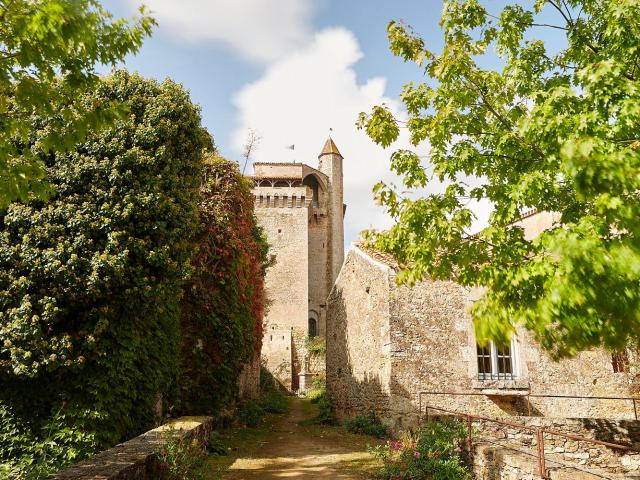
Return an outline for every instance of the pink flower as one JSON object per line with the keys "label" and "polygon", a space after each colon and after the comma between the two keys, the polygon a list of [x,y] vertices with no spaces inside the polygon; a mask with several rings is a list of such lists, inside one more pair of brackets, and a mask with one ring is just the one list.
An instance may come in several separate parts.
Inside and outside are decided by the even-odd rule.
{"label": "pink flower", "polygon": [[391,448],[394,450],[400,450],[402,446],[402,443],[399,441],[395,441],[391,442]]}
{"label": "pink flower", "polygon": [[417,459],[419,459],[421,455],[419,451],[415,451],[414,453],[414,457]]}

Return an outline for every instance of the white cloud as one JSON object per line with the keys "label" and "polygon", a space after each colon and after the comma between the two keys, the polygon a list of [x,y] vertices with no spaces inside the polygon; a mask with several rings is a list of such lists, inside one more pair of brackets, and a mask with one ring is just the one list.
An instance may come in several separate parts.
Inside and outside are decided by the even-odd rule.
{"label": "white cloud", "polygon": [[[401,116],[398,102],[384,96],[386,83],[384,78],[372,78],[363,83],[358,83],[353,66],[362,56],[357,40],[351,32],[342,28],[331,28],[317,33],[309,45],[272,64],[260,79],[244,87],[233,99],[239,113],[239,125],[234,131],[232,144],[240,151],[249,129],[255,129],[262,138],[253,158],[257,161],[296,161],[316,167],[318,156],[329,133],[329,127],[333,128],[333,138],[344,157],[345,202],[348,206],[345,221],[345,235],[347,242],[358,237],[360,230],[372,227],[381,228],[390,224],[381,207],[374,204],[371,189],[379,180],[392,181],[396,180],[389,170],[389,155],[397,145],[385,150],[375,145],[365,133],[356,129],[355,124],[359,112],[368,111],[375,105],[384,103]],[[284,147],[295,144],[293,152]]]}
{"label": "white cloud", "polygon": [[[386,104],[399,120],[406,117],[399,101],[385,96],[386,80],[379,76],[359,83],[352,66],[363,56],[355,36],[345,28],[330,28],[317,33],[310,44],[271,64],[260,79],[247,85],[236,94],[233,101],[238,110],[238,124],[233,133],[232,144],[240,153],[249,129],[254,129],[262,138],[252,156],[255,161],[298,162],[317,167],[317,158],[329,133],[329,127],[333,128],[332,137],[344,157],[345,202],[348,206],[345,221],[345,239],[347,243],[358,238],[362,230],[370,228],[385,228],[391,225],[391,220],[373,200],[372,187],[381,180],[401,185],[400,179],[389,170],[389,156],[397,148],[410,148],[406,131],[402,129],[400,139],[386,150],[378,146],[362,131],[357,130],[355,123],[360,112],[369,112],[374,105]],[[472,208],[477,211],[479,218],[473,227],[485,226],[489,206],[471,201]],[[443,186],[436,182],[428,187],[428,191],[441,191]],[[428,149],[422,146],[418,154],[425,155]],[[285,149],[290,144],[295,144],[295,151]]]}
{"label": "white cloud", "polygon": [[[152,11],[161,28],[166,30],[181,38],[191,41],[204,41],[222,43],[231,47],[248,60],[262,62],[272,61],[309,40],[311,36],[311,16],[313,12],[313,0],[144,0],[144,4]],[[133,4],[138,5],[141,0],[128,0]]]}

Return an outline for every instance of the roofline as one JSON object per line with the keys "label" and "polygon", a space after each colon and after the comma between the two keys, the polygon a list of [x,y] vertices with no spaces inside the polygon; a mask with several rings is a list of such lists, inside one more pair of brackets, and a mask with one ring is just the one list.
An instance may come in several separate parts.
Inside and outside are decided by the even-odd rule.
{"label": "roofline", "polygon": [[298,162],[254,162],[251,164],[256,165],[277,165],[282,166],[301,165],[305,165],[305,164]]}
{"label": "roofline", "polygon": [[389,265],[386,264],[372,257],[364,251],[359,248],[354,242],[352,242],[349,251],[353,251],[357,254],[369,261],[373,265],[388,273],[395,273],[395,269]]}

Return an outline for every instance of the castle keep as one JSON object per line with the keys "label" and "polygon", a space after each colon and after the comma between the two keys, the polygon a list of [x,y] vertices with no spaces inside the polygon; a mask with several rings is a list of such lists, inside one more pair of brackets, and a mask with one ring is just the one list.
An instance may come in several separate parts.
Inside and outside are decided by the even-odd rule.
{"label": "castle keep", "polygon": [[344,220],[342,155],[330,137],[319,155],[318,169],[299,163],[254,163],[254,176],[255,215],[266,234],[275,263],[266,274],[266,291],[269,305],[265,320],[265,332],[262,355],[267,368],[283,386],[292,391],[305,388],[306,378],[323,371],[325,364],[307,353],[305,345],[307,338],[326,334],[326,300],[344,260]]}

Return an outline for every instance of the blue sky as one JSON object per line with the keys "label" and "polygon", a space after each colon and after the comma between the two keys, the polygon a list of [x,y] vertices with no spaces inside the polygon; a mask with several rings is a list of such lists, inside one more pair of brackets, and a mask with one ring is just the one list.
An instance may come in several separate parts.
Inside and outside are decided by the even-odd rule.
{"label": "blue sky", "polygon": [[[230,121],[237,114],[230,98],[244,85],[259,78],[268,65],[247,61],[232,48],[218,41],[191,41],[178,37],[167,26],[167,21],[161,17],[153,37],[147,40],[138,55],[129,57],[126,63],[128,69],[138,71],[144,75],[161,79],[167,76],[184,84],[190,90],[193,100],[201,105],[204,122],[214,136],[218,146],[224,154],[234,158],[241,154],[231,141],[233,125]],[[315,32],[331,27],[344,27],[355,34],[364,56],[353,66],[358,78],[364,79],[383,75],[387,80],[387,92],[390,97],[397,98],[403,85],[410,79],[420,80],[420,71],[413,65],[407,65],[390,53],[386,36],[386,24],[393,19],[405,19],[424,35],[429,44],[439,47],[442,43],[438,24],[442,3],[438,0],[403,0],[391,2],[387,0],[320,0],[312,2],[311,26]],[[129,17],[135,13],[135,5],[143,2],[124,0],[103,0],[103,5],[115,15]],[[183,8],[189,8],[190,1],[174,1]],[[154,0],[144,2],[149,8],[154,9]],[[322,131],[317,142],[321,143],[326,132]],[[243,29],[241,20],[237,29]],[[278,0],[270,0],[277,4]]]}
{"label": "blue sky", "polygon": [[[159,79],[169,77],[184,84],[201,108],[204,125],[210,130],[221,153],[229,159],[239,160],[249,128],[255,130],[261,139],[251,159],[259,161],[297,161],[316,166],[318,154],[331,128],[333,137],[345,158],[345,200],[348,205],[345,227],[346,242],[356,239],[364,228],[389,226],[389,220],[373,201],[371,189],[377,181],[398,181],[388,170],[388,158],[394,148],[407,145],[406,135],[386,151],[374,145],[355,125],[358,113],[383,102],[402,118],[403,114],[398,97],[403,85],[410,80],[421,81],[421,71],[414,65],[404,63],[389,52],[385,28],[390,20],[404,19],[422,35],[428,47],[438,51],[442,45],[442,35],[438,24],[442,6],[439,0],[144,0],[159,23],[152,38],[148,39],[138,54],[127,59],[126,68]],[[132,16],[141,0],[103,0],[102,5],[117,16]],[[485,3],[498,14],[504,1],[489,0]],[[477,208],[481,223],[486,216],[488,207]],[[296,146],[294,152],[284,147],[292,143]],[[423,145],[419,153],[426,154],[429,148]]]}

